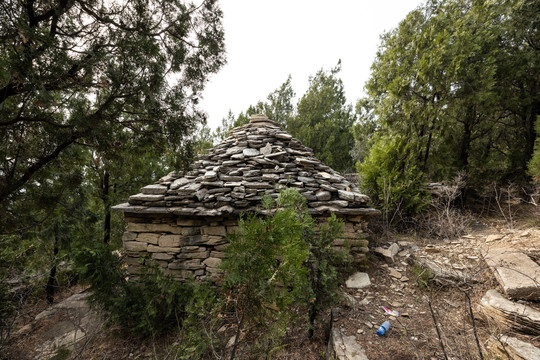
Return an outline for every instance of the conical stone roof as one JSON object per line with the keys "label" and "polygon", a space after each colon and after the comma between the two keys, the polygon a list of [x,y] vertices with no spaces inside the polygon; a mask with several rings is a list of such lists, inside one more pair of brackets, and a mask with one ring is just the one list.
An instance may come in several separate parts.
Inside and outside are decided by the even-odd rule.
{"label": "conical stone roof", "polygon": [[164,213],[187,216],[219,216],[260,210],[261,196],[266,194],[276,199],[281,188],[288,187],[297,189],[307,200],[309,211],[312,215],[322,215],[326,213],[333,213],[347,215],[374,215],[380,212],[368,206],[369,197],[361,194],[356,186],[348,181],[336,171],[325,165],[314,156],[313,151],[282,129],[279,124],[270,120],[265,115],[253,115],[249,123],[231,130],[228,137],[197,160],[193,165],[193,170],[187,173],[172,172],[154,184],[143,187],[140,194],[131,196],[126,204],[117,205],[115,209],[130,213]]}

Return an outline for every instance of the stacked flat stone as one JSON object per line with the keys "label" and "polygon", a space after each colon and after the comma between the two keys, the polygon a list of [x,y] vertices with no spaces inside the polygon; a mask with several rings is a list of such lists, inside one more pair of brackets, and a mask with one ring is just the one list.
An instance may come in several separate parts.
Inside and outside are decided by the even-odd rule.
{"label": "stacked flat stone", "polygon": [[208,154],[200,155],[192,171],[186,174],[172,173],[163,178],[156,184],[143,187],[140,194],[129,197],[129,206],[139,206],[143,213],[146,207],[161,207],[174,214],[183,215],[211,216],[240,213],[259,210],[261,197],[264,193],[276,199],[281,188],[286,187],[297,189],[307,200],[310,213],[314,215],[331,212],[336,214],[359,215],[368,214],[375,211],[367,206],[369,198],[359,192],[356,186],[348,181],[341,175],[315,158],[312,150],[283,130],[280,125],[261,115],[254,115],[249,124],[233,129],[223,142],[209,150]]}
{"label": "stacked flat stone", "polygon": [[197,160],[193,165],[193,170],[186,173],[173,172],[162,178],[156,183],[142,188],[141,193],[130,197],[127,204],[117,205],[115,209],[124,211],[128,225],[124,238],[124,246],[129,255],[135,258],[151,252],[151,257],[168,269],[181,271],[171,273],[180,277],[188,275],[203,277],[216,274],[220,262],[224,255],[223,250],[226,245],[225,233],[233,230],[237,223],[238,215],[250,211],[265,213],[261,208],[261,197],[266,195],[276,199],[280,190],[285,187],[297,189],[307,200],[309,212],[323,222],[332,213],[344,218],[346,227],[345,240],[336,241],[337,247],[349,242],[356,260],[363,259],[367,246],[365,232],[366,216],[375,215],[380,212],[368,206],[369,198],[359,192],[356,186],[314,157],[313,151],[282,129],[280,125],[263,115],[253,115],[249,124],[232,129],[228,137]]}

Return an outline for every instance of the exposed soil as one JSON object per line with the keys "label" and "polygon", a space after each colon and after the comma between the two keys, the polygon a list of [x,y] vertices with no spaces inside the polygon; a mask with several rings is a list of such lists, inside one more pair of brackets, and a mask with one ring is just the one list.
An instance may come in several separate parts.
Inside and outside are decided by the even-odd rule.
{"label": "exposed soil", "polygon": [[[340,307],[334,310],[333,326],[340,327],[345,335],[354,335],[369,359],[446,359],[480,359],[471,319],[471,310],[475,318],[475,326],[484,359],[494,359],[486,345],[491,335],[500,335],[501,329],[481,318],[476,305],[488,289],[498,288],[498,284],[482,258],[482,249],[489,246],[506,246],[519,248],[538,262],[540,258],[540,231],[535,226],[522,223],[510,229],[502,219],[476,223],[466,236],[450,240],[423,239],[413,236],[393,236],[386,239],[372,239],[373,246],[386,246],[395,242],[400,244],[401,251],[391,265],[372,252],[365,269],[358,269],[368,273],[371,280],[371,287],[359,290],[343,289],[350,296]],[[143,340],[119,334],[115,329],[107,328],[88,335],[83,344],[69,353],[57,352],[55,359],[176,359],[171,349],[178,340],[178,331],[157,339]],[[274,359],[324,359],[327,347],[324,322],[319,322],[313,340],[308,340],[306,332],[292,329],[286,338],[285,346],[275,353]],[[40,335],[47,327],[43,323],[27,335],[14,335],[0,359],[39,359],[34,349],[39,346]],[[426,283],[427,275],[422,269],[412,265],[414,256],[427,258],[460,271],[467,276],[467,281],[459,284],[440,283],[433,279]],[[26,311],[28,315],[19,319],[18,328],[31,323],[31,319],[46,307],[40,302],[29,306]],[[393,325],[385,336],[376,336],[377,327],[387,319]],[[398,318],[391,317],[383,311],[383,306],[400,313]],[[486,242],[488,235],[502,235],[497,239]],[[536,346],[540,346],[540,339],[530,339]],[[529,303],[533,307],[540,308],[539,303]],[[468,305],[467,294],[473,306]],[[439,329],[440,337],[437,333],[435,320]]]}
{"label": "exposed soil", "polygon": [[[444,359],[446,355],[450,359],[479,359],[480,355],[471,320],[471,310],[475,318],[475,326],[483,356],[487,359],[495,358],[486,347],[487,340],[492,336],[498,336],[502,332],[495,325],[484,321],[476,306],[487,290],[497,288],[498,284],[482,258],[482,249],[492,246],[518,248],[537,260],[540,253],[540,231],[525,224],[509,230],[502,221],[491,221],[483,224],[479,223],[465,236],[448,241],[413,238],[390,239],[390,243],[398,240],[402,245],[412,241],[421,248],[414,255],[427,258],[462,272],[469,281],[454,284],[436,279],[432,279],[427,286],[423,285],[421,272],[411,264],[411,246],[405,246],[405,250],[398,255],[395,263],[389,265],[381,258],[371,256],[368,271],[372,284],[368,289],[347,292],[358,300],[357,306],[343,307],[335,326],[341,326],[347,336],[354,334],[370,359]],[[377,327],[385,320],[389,320],[392,326],[385,336],[376,336]],[[400,316],[396,319],[385,313],[382,306],[399,312]],[[534,345],[539,346],[540,340],[528,338]],[[540,308],[539,303],[528,303],[533,307]],[[435,320],[439,329],[441,342],[437,333]],[[485,241],[500,236],[497,240]],[[467,293],[472,305],[468,304]]]}

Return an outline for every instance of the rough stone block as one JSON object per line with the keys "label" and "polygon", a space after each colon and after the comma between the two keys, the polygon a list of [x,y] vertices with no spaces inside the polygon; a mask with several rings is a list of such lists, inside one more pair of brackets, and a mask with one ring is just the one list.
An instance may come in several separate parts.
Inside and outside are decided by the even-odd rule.
{"label": "rough stone block", "polygon": [[167,268],[169,263],[169,261],[159,260],[155,260],[152,262],[163,268]]}
{"label": "rough stone block", "polygon": [[159,240],[160,234],[152,233],[139,233],[139,234],[137,237],[136,241],[147,242],[147,243],[157,245]]}
{"label": "rough stone block", "polygon": [[173,269],[168,268],[164,270],[164,275],[169,275],[176,279],[180,280],[184,280],[190,277],[194,276],[194,272],[189,270],[185,270]]}
{"label": "rough stone block", "polygon": [[206,250],[206,248],[199,246],[184,246],[181,248],[181,252],[197,252]]}
{"label": "rough stone block", "polygon": [[149,195],[161,195],[166,193],[168,189],[167,186],[165,186],[157,184],[151,184],[153,185],[148,185],[140,189],[142,194]]}
{"label": "rough stone block", "polygon": [[344,360],[367,360],[368,358],[366,354],[364,349],[358,344],[354,335],[348,336],[341,332],[340,328],[334,327],[332,330],[327,352],[330,356],[328,358]]}
{"label": "rough stone block", "polygon": [[400,250],[400,248],[398,244],[396,243],[392,243],[388,249],[392,255],[392,257],[395,257],[398,253]]}
{"label": "rough stone block", "polygon": [[506,294],[513,299],[536,300],[540,300],[540,266],[525,254],[518,250],[507,248],[490,248],[484,255],[487,265],[491,268]]}
{"label": "rough stone block", "polygon": [[209,251],[204,251],[200,252],[180,253],[175,256],[179,259],[204,259],[208,258],[209,254]]}
{"label": "rough stone block", "polygon": [[354,240],[349,240],[349,245],[350,243],[351,248],[357,248],[355,247],[362,248],[367,248],[369,244],[369,241],[365,239],[358,239]]}
{"label": "rough stone block", "polygon": [[387,249],[379,247],[375,248],[375,253],[382,256],[385,260],[388,263],[392,263],[394,262],[394,258],[400,250],[399,246],[395,243],[394,243]]}
{"label": "rough stone block", "polygon": [[331,194],[329,191],[323,190],[319,190],[315,195],[317,200],[322,201],[326,201],[331,199]]}
{"label": "rough stone block", "polygon": [[184,236],[198,235],[202,232],[201,231],[200,227],[182,227],[181,230],[181,235]]}
{"label": "rough stone block", "polygon": [[335,246],[339,246],[348,245],[352,248],[363,247],[367,247],[369,243],[367,240],[363,239],[337,239],[333,241],[333,245]]}
{"label": "rough stone block", "polygon": [[237,225],[238,221],[236,218],[223,218],[218,222],[222,225],[229,226]]}
{"label": "rough stone block", "polygon": [[163,235],[159,238],[158,243],[160,247],[179,247],[181,243],[181,239],[180,235]]}
{"label": "rough stone block", "polygon": [[363,254],[354,254],[352,257],[352,262],[356,263],[358,263],[356,264],[365,262],[367,258],[365,253],[361,253]]}
{"label": "rough stone block", "polygon": [[170,269],[177,270],[194,270],[203,269],[204,265],[201,264],[201,260],[199,259],[190,259],[192,260],[178,261],[174,261],[168,264],[168,268]]}
{"label": "rough stone block", "polygon": [[205,224],[206,222],[206,221],[198,219],[179,218],[177,221],[177,225],[182,226],[200,226]]}
{"label": "rough stone block", "polygon": [[134,241],[125,241],[124,244],[124,249],[127,251],[134,252],[138,252],[147,251],[147,244],[142,242]]}
{"label": "rough stone block", "polygon": [[128,256],[124,259],[124,262],[128,265],[139,265],[140,263],[141,258],[137,256],[138,257],[134,257]]}
{"label": "rough stone block", "polygon": [[226,229],[227,233],[229,233],[233,234],[237,232],[239,228],[239,226],[235,225],[233,226],[227,226]]}
{"label": "rough stone block", "polygon": [[341,190],[338,190],[338,197],[341,199],[349,201],[354,201],[354,196],[355,194],[353,192]]}
{"label": "rough stone block", "polygon": [[141,266],[137,265],[128,265],[128,267],[126,269],[127,273],[130,274],[140,274],[142,273],[142,269]]}
{"label": "rough stone block", "polygon": [[122,240],[125,241],[135,241],[137,237],[137,233],[128,231],[127,231],[123,233]]}
{"label": "rough stone block", "polygon": [[191,245],[202,244],[206,242],[206,239],[201,235],[193,235],[191,236],[185,236],[181,238],[181,245]]}
{"label": "rough stone block", "polygon": [[344,225],[344,231],[347,233],[353,233],[355,232],[354,225],[352,222],[345,222]]}
{"label": "rough stone block", "polygon": [[165,233],[180,234],[181,228],[177,226],[173,226],[169,224],[162,224],[140,223],[128,223],[126,229],[127,231],[136,232]]}
{"label": "rough stone block", "polygon": [[356,239],[357,237],[357,233],[353,231],[354,232],[345,231],[343,235],[345,238],[350,239]]}
{"label": "rough stone block", "polygon": [[147,251],[153,253],[168,253],[175,254],[180,252],[180,248],[178,247],[164,247],[153,245],[149,244],[151,245],[148,245]]}
{"label": "rough stone block", "polygon": [[205,244],[210,245],[218,245],[223,244],[227,242],[226,238],[222,236],[206,236],[206,239]]}
{"label": "rough stone block", "polygon": [[164,195],[147,194],[139,193],[140,194],[133,195],[129,197],[129,201],[150,202],[158,202],[164,198]]}
{"label": "rough stone block", "polygon": [[206,267],[206,271],[212,275],[218,275],[224,272],[222,270],[218,268]]}
{"label": "rough stone block", "polygon": [[351,216],[347,218],[347,220],[352,222],[359,223],[363,223],[367,222],[367,217],[360,215],[356,216]]}
{"label": "rough stone block", "polygon": [[221,265],[222,260],[223,259],[210,257],[203,261],[204,266],[205,265],[211,268],[219,268],[220,264]]}
{"label": "rough stone block", "polygon": [[361,289],[367,287],[371,285],[370,279],[367,273],[359,272],[357,272],[349,277],[346,281],[346,284],[347,288],[357,289]]}
{"label": "rough stone block", "polygon": [[225,236],[226,234],[226,230],[225,226],[214,226],[212,227],[208,226],[205,226],[201,227],[201,233],[207,235],[216,235]]}
{"label": "rough stone block", "polygon": [[336,239],[333,241],[333,245],[336,246],[343,246],[350,243],[350,240],[348,239]]}
{"label": "rough stone block", "polygon": [[225,252],[217,251],[211,251],[210,253],[210,257],[218,258],[223,259],[227,256],[226,255]]}
{"label": "rough stone block", "polygon": [[166,261],[170,260],[174,258],[174,255],[165,253],[152,253],[152,259],[158,260],[162,260]]}

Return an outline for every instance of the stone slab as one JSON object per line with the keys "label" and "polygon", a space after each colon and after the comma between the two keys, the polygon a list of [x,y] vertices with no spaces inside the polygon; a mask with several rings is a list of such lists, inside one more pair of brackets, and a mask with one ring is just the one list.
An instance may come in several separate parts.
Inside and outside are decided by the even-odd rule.
{"label": "stone slab", "polygon": [[511,301],[507,299],[495,290],[488,290],[480,302],[479,309],[484,315],[494,320],[501,329],[508,328],[524,334],[528,334],[536,336],[540,335],[540,312],[527,305]]}
{"label": "stone slab", "polygon": [[153,185],[148,185],[140,189],[142,194],[149,195],[162,195],[166,193],[169,187],[165,186],[156,184],[151,184]]}
{"label": "stone slab", "polygon": [[135,252],[139,252],[146,251],[147,249],[147,244],[143,242],[131,241],[124,241],[124,248],[126,251]]}
{"label": "stone slab", "polygon": [[145,242],[151,244],[157,245],[159,240],[160,234],[152,233],[139,233],[137,237],[136,241],[143,242]]}
{"label": "stone slab", "polygon": [[172,226],[168,224],[163,224],[141,223],[128,223],[126,231],[137,232],[151,232],[164,233],[181,234],[181,228],[176,226]]}
{"label": "stone slab", "polygon": [[330,340],[328,346],[327,357],[328,359],[347,360],[369,360],[363,349],[356,341],[356,337],[354,335],[348,336],[344,335],[338,328],[334,327],[331,332]]}
{"label": "stone slab", "polygon": [[491,268],[504,291],[507,295],[513,299],[534,300],[540,300],[540,266],[526,255],[514,249],[508,248],[491,248],[483,254],[487,265]]}
{"label": "stone slab", "polygon": [[160,247],[179,247],[181,243],[181,239],[180,235],[176,235],[166,234],[168,235],[163,235],[159,238],[158,243]]}
{"label": "stone slab", "polygon": [[529,343],[516,338],[504,335],[497,339],[493,338],[489,340],[490,348],[496,348],[498,351],[498,353],[503,359],[507,357],[507,353],[512,360],[536,360],[540,359],[540,349]]}
{"label": "stone slab", "polygon": [[346,281],[346,286],[347,288],[358,289],[369,287],[371,284],[368,273],[358,272],[349,277]]}

